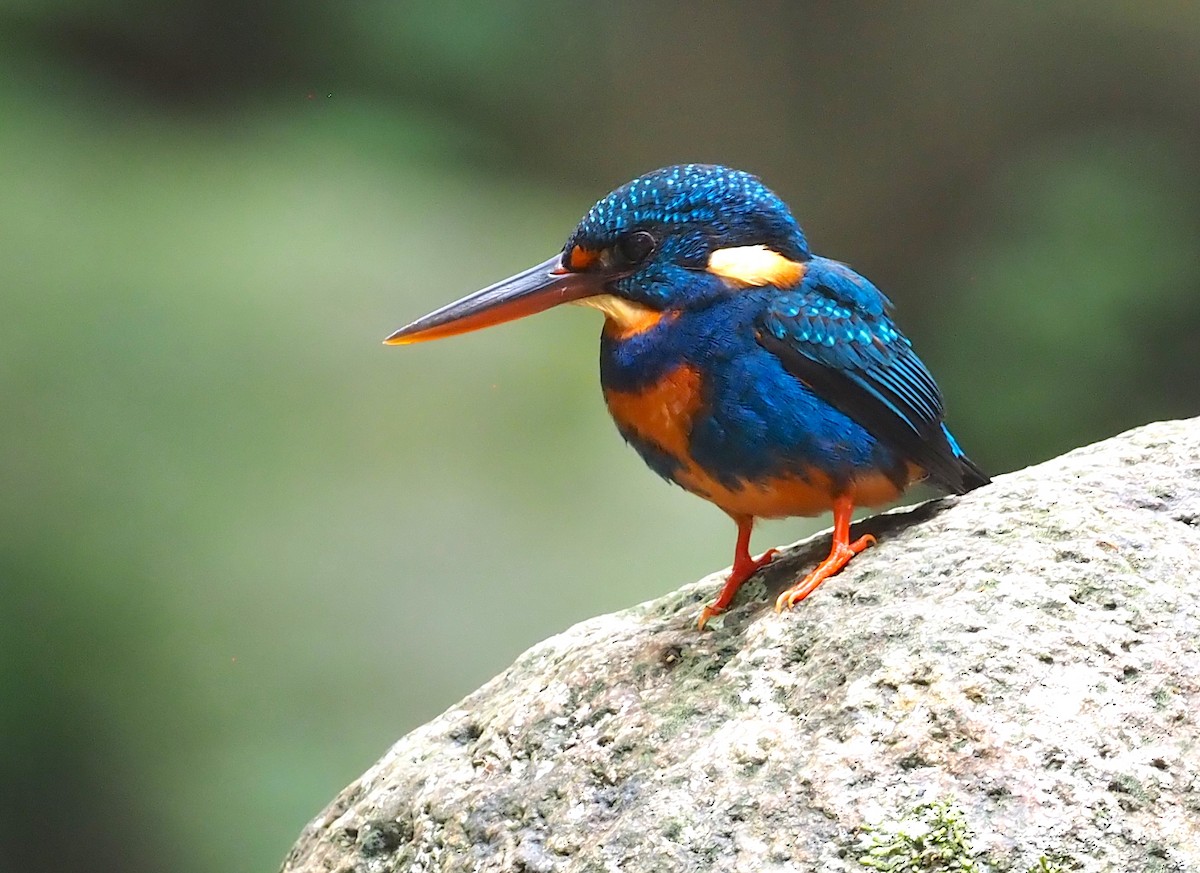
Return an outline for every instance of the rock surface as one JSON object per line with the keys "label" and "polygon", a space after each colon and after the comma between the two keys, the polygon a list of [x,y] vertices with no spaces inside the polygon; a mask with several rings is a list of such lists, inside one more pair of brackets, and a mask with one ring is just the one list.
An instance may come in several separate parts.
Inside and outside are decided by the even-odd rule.
{"label": "rock surface", "polygon": [[[731,611],[703,633],[694,626],[702,602],[716,593],[720,574],[626,611],[589,620],[529,650],[508,670],[435,720],[406,736],[308,825],[283,866],[284,871],[379,873],[386,871],[682,871],[1041,870],[1200,871],[1200,419],[1151,425],[1014,474],[961,498],[947,498],[863,521],[854,532],[874,532],[881,541],[789,614],[773,613],[774,594],[826,553],[827,534],[798,543],[742,590]],[[935,843],[956,827],[955,845]]]}

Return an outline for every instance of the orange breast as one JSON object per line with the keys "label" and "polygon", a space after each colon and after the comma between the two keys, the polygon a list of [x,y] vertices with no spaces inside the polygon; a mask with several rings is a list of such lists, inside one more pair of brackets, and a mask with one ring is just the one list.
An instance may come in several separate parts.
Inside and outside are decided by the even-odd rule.
{"label": "orange breast", "polygon": [[[691,457],[689,443],[693,421],[704,407],[701,375],[694,368],[684,365],[671,371],[656,383],[638,392],[605,391],[605,397],[610,413],[619,426],[676,460],[679,465],[672,478],[687,490],[712,502],[732,516],[768,517],[811,516],[830,510],[835,497],[848,494],[856,505],[875,506],[895,499],[903,490],[882,473],[866,473],[838,489],[828,475],[815,470],[805,475],[789,474],[729,487],[699,467]],[[908,482],[920,478],[922,470],[910,464]]]}
{"label": "orange breast", "polygon": [[605,398],[611,415],[621,427],[634,432],[642,439],[653,444],[685,465],[690,462],[688,447],[692,421],[703,405],[702,380],[698,371],[688,365],[682,365],[668,373],[656,383],[638,392],[605,391]]}

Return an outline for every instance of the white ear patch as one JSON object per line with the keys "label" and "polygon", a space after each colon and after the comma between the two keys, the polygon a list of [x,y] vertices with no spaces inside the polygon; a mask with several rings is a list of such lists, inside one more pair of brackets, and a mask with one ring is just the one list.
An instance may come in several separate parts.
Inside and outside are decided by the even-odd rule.
{"label": "white ear patch", "polygon": [[791,260],[763,245],[722,248],[711,252],[707,266],[708,271],[745,286],[773,285],[781,289],[797,285],[805,275],[805,264]]}

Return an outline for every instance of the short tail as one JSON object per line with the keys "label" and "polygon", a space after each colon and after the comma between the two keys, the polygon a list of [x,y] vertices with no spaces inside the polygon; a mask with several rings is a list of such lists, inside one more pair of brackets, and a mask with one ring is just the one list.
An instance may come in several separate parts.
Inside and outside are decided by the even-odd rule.
{"label": "short tail", "polygon": [[991,479],[978,465],[965,455],[948,429],[942,423],[942,430],[957,462],[956,476],[950,480],[943,479],[943,483],[957,494],[963,494],[990,483]]}
{"label": "short tail", "polygon": [[990,478],[977,464],[964,455],[959,456],[963,469],[961,488],[957,493],[965,493],[992,482]]}

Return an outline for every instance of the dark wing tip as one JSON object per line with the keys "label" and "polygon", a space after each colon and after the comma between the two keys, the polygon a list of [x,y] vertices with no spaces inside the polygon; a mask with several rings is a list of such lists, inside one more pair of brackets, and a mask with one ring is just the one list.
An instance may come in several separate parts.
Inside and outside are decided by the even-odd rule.
{"label": "dark wing tip", "polygon": [[960,455],[958,459],[961,465],[962,473],[960,487],[955,493],[964,494],[975,489],[991,483],[990,477],[976,464],[964,455]]}

